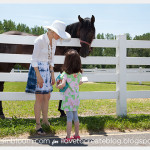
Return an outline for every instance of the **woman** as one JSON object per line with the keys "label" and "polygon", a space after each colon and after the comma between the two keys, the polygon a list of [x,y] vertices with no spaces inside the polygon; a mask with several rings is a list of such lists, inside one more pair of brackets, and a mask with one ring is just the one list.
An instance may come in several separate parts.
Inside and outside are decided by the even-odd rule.
{"label": "woman", "polygon": [[51,125],[48,121],[48,105],[50,97],[50,93],[53,91],[53,87],[51,86],[55,84],[54,69],[53,71],[54,63],[54,56],[56,48],[56,44],[58,39],[66,39],[71,38],[70,34],[66,32],[65,31],[66,26],[64,22],[57,20],[53,22],[51,26],[45,26],[48,30],[48,32],[40,36],[35,40],[34,44],[34,48],[33,52],[30,66],[29,71],[27,84],[26,88],[26,92],[29,93],[35,93],[36,97],[35,106],[34,104],[34,109],[36,124],[36,130],[38,134],[45,134],[45,133],[42,128],[40,122],[40,116],[42,110],[42,116],[43,118],[42,123],[47,125]]}

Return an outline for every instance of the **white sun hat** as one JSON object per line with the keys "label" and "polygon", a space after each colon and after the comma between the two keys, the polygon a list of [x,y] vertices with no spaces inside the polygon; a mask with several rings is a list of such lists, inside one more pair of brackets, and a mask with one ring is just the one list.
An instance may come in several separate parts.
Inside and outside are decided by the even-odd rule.
{"label": "white sun hat", "polygon": [[65,23],[61,21],[57,20],[55,20],[52,24],[51,26],[44,26],[45,28],[50,29],[54,31],[56,33],[63,39],[70,39],[71,37],[71,35],[65,31],[66,27]]}

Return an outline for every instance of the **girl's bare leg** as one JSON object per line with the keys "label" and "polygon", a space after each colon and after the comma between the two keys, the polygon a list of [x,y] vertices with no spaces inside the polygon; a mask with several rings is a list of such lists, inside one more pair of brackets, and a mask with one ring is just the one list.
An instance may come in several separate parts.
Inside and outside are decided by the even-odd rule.
{"label": "girl's bare leg", "polygon": [[67,122],[67,138],[70,138],[72,127],[72,122]]}
{"label": "girl's bare leg", "polygon": [[75,122],[74,121],[75,129],[75,136],[79,136],[79,121]]}

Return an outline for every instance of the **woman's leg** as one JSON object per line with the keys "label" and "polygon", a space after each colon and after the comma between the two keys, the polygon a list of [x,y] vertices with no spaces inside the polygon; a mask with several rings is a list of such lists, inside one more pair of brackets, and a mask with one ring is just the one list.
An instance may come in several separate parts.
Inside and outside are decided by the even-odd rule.
{"label": "woman's leg", "polygon": [[41,129],[40,119],[41,109],[43,98],[43,94],[36,94],[36,99],[34,107],[35,118],[36,122],[36,129],[37,131],[40,127]]}
{"label": "woman's leg", "polygon": [[73,114],[72,111],[66,111],[67,117],[67,138],[70,138],[72,127]]}
{"label": "woman's leg", "polygon": [[44,98],[42,102],[42,111],[43,121],[41,121],[45,124],[50,125],[50,123],[48,121],[48,110],[50,95],[50,93],[46,94],[42,94],[44,95]]}
{"label": "woman's leg", "polygon": [[75,136],[79,136],[79,121],[77,111],[73,111],[73,117],[75,128]]}

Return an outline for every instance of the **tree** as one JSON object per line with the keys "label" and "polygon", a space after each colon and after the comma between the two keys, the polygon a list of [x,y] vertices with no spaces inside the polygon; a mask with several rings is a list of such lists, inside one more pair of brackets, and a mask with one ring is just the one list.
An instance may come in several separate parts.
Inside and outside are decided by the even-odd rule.
{"label": "tree", "polygon": [[1,21],[0,22],[0,34],[4,32],[3,27],[3,25]]}
{"label": "tree", "polygon": [[126,33],[126,36],[127,40],[132,40],[132,38],[130,34],[128,33]]}
{"label": "tree", "polygon": [[[130,57],[150,57],[150,49],[138,48],[134,49],[131,49],[129,54],[127,55]],[[137,35],[132,39],[134,40],[150,40],[150,33],[145,33],[145,34],[137,36]],[[140,66],[142,65],[138,66],[133,65],[130,67],[136,68],[134,67],[138,68],[136,67],[150,68],[150,65],[146,65]]]}
{"label": "tree", "polygon": [[31,28],[32,32],[31,30],[32,34],[36,35],[40,35],[44,33],[45,33],[45,31],[43,27],[42,26],[40,27],[36,26],[33,28]]}
{"label": "tree", "polygon": [[7,32],[13,30],[15,31],[16,30],[16,26],[14,22],[10,20],[6,21],[8,20],[4,20],[3,22],[3,26],[4,32]]}

